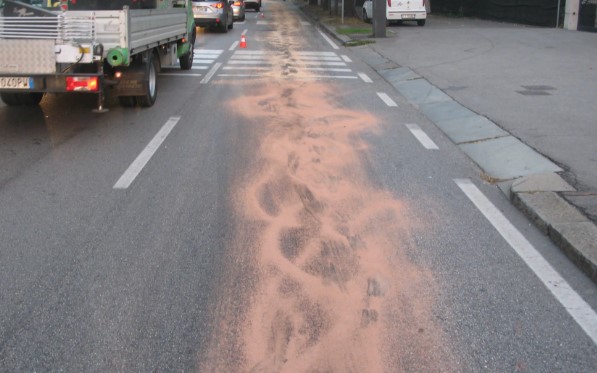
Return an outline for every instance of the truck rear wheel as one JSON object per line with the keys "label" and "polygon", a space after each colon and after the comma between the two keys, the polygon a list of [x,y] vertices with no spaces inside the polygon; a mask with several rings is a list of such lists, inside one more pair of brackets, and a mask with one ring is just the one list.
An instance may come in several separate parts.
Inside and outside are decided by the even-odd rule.
{"label": "truck rear wheel", "polygon": [[183,70],[191,70],[194,56],[193,46],[187,53],[182,56],[181,57],[179,62],[180,64],[180,68]]}
{"label": "truck rear wheel", "polygon": [[151,107],[155,103],[157,96],[157,73],[158,69],[156,61],[154,54],[150,52],[147,57],[146,70],[146,79],[143,81],[146,86],[146,94],[142,96],[137,96],[136,99],[137,103],[142,107]]}
{"label": "truck rear wheel", "polygon": [[1,92],[0,97],[5,104],[9,106],[34,106],[39,104],[45,94],[41,92],[22,93],[20,92]]}
{"label": "truck rear wheel", "polygon": [[194,28],[193,31],[190,44],[190,48],[188,52],[180,58],[179,62],[180,64],[180,68],[183,70],[190,70],[192,67],[194,55],[194,45],[196,36],[196,32]]}

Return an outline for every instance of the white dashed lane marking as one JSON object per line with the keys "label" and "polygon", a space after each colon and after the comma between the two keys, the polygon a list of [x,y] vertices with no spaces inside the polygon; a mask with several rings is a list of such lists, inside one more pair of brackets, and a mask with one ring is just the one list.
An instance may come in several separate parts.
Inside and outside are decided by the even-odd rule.
{"label": "white dashed lane marking", "polygon": [[373,81],[364,73],[358,73],[359,77],[365,82],[368,83],[372,83]]}
{"label": "white dashed lane marking", "polygon": [[171,117],[162,127],[154,137],[137,157],[113,186],[114,189],[127,189],[132,183],[143,169],[178,122],[181,117]]}
{"label": "white dashed lane marking", "polygon": [[417,124],[406,124],[406,126],[417,139],[426,149],[432,150],[436,150],[440,149],[438,147],[431,139]]}
{"label": "white dashed lane marking", "polygon": [[397,105],[386,93],[378,92],[377,93],[378,97],[383,100],[385,104],[386,103],[387,106],[392,107],[397,107]]}

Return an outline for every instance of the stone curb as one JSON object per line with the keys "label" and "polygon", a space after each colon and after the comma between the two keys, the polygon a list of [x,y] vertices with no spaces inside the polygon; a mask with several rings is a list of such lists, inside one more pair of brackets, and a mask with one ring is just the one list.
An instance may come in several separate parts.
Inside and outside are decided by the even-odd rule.
{"label": "stone curb", "polygon": [[[559,196],[558,192],[569,191],[568,187],[564,190],[552,191],[550,185],[540,186],[533,190],[517,191],[517,185],[513,184],[510,190],[510,198],[513,204],[517,207],[545,234],[582,270],[597,284],[597,226],[576,208]],[[532,175],[520,179],[531,180],[538,176]]]}
{"label": "stone curb", "polygon": [[[567,257],[593,281],[597,284],[597,226],[576,208],[561,197],[558,193],[574,191],[573,187],[566,183],[557,173],[551,172],[529,175],[497,184],[498,186],[516,207],[520,210],[564,252]],[[337,34],[334,27],[321,22],[303,11],[303,14],[314,22],[329,35],[344,45],[353,40],[349,36]]]}

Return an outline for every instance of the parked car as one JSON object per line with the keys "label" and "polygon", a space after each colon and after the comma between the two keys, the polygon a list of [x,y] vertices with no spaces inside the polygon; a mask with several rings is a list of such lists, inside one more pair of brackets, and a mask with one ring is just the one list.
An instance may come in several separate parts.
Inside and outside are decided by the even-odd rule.
{"label": "parked car", "polygon": [[[386,11],[386,20],[388,24],[393,22],[400,23],[404,21],[416,21],[419,26],[424,26],[426,21],[427,14],[425,4],[425,0],[387,0]],[[362,12],[362,17],[364,21],[371,21],[373,14],[372,0],[367,0],[363,3]]]}
{"label": "parked car", "polygon": [[245,8],[248,9],[253,9],[257,12],[259,12],[262,4],[261,0],[245,0]]}
{"label": "parked car", "polygon": [[192,1],[195,25],[201,27],[206,27],[215,28],[224,33],[233,28],[233,11],[229,0],[207,0],[203,1]]}
{"label": "parked car", "polygon": [[245,20],[245,1],[243,0],[231,0],[230,2],[232,7],[233,13],[233,17],[234,21],[241,21],[241,22]]}

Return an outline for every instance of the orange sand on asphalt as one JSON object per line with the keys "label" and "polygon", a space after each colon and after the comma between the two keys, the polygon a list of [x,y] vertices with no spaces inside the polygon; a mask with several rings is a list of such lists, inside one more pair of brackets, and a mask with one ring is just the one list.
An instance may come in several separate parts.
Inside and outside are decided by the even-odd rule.
{"label": "orange sand on asphalt", "polygon": [[421,229],[411,222],[404,204],[385,191],[378,189],[369,182],[360,161],[368,148],[358,135],[363,131],[377,131],[377,122],[372,115],[339,107],[325,98],[331,96],[328,87],[319,83],[273,83],[261,88],[261,93],[232,102],[230,107],[264,126],[260,131],[264,135],[257,156],[259,167],[235,197],[242,220],[257,222],[263,227],[252,244],[242,237],[232,247],[257,247],[258,282],[243,323],[239,326],[243,358],[242,366],[231,366],[225,361],[219,361],[212,371],[278,372],[344,371],[363,372],[401,371],[402,360],[415,360],[416,368],[428,371],[449,371],[451,358],[441,351],[445,343],[431,313],[435,286],[431,275],[408,260],[405,246],[413,229]]}
{"label": "orange sand on asphalt", "polygon": [[454,371],[454,362],[432,313],[436,285],[430,272],[409,262],[407,253],[414,245],[410,239],[412,232],[425,227],[412,221],[403,202],[370,183],[361,159],[367,156],[367,146],[360,136],[363,131],[379,131],[377,119],[371,114],[340,107],[329,99],[333,94],[329,86],[315,82],[299,82],[281,79],[265,83],[254,95],[230,102],[230,108],[250,123],[258,123],[261,141],[255,157],[258,167],[248,171],[250,176],[234,198],[239,218],[263,227],[252,239],[240,236],[231,246],[240,250],[244,247],[255,248],[258,283],[246,303],[250,306],[244,316],[220,320],[218,333],[236,335],[235,347],[226,346],[231,341],[223,339],[216,342],[213,348],[222,351],[234,350],[243,356],[230,359],[224,353],[210,352],[213,361],[203,362],[201,371],[230,372],[351,372]]}

